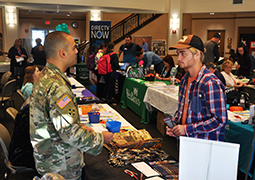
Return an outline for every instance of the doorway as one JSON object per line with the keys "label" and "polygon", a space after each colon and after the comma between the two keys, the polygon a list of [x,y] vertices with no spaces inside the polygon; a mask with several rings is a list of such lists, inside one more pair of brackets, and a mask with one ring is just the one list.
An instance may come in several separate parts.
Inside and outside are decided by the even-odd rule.
{"label": "doorway", "polygon": [[225,39],[225,30],[207,30],[207,40],[210,40],[213,36],[215,33],[219,33],[221,36],[221,38],[218,45],[219,49],[219,55],[220,57],[224,57],[224,53]]}
{"label": "doorway", "polygon": [[[253,54],[255,53],[250,52],[253,51],[254,51],[254,49],[255,48],[250,45],[255,41],[255,27],[239,27],[238,30],[238,41],[239,39],[237,46],[240,42],[244,42],[242,43],[246,44],[248,52],[251,54],[251,53]],[[250,50],[251,46],[253,48],[253,49]]]}

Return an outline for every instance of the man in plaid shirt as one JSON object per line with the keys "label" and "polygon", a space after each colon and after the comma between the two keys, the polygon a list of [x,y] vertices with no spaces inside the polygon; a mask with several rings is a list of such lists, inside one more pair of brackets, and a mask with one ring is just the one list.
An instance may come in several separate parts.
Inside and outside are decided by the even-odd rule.
{"label": "man in plaid shirt", "polygon": [[181,81],[179,89],[179,100],[178,109],[172,121],[177,124],[177,125],[172,128],[167,127],[167,134],[171,136],[185,136],[204,139],[223,141],[224,139],[224,128],[227,122],[227,114],[226,103],[225,88],[221,81],[202,64],[204,57],[204,46],[202,41],[197,35],[188,35],[183,37],[176,45],[170,47],[169,49],[177,49],[178,59],[180,67],[185,69],[188,71]]}

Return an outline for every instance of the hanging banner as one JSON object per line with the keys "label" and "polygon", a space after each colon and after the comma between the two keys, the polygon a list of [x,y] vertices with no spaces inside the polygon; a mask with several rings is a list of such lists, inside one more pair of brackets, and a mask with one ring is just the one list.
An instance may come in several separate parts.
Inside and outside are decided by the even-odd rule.
{"label": "hanging banner", "polygon": [[111,21],[90,21],[90,54],[94,53],[97,47],[101,45],[100,44],[104,43],[107,44],[111,41],[111,31],[110,33],[111,27]]}

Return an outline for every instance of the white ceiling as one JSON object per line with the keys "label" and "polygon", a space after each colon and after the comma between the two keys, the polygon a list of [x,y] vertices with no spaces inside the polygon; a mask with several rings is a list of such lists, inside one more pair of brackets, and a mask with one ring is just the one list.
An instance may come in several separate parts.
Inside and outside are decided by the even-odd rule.
{"label": "white ceiling", "polygon": [[[86,13],[92,10],[100,10],[104,12],[119,13],[152,13],[152,11],[150,10],[143,9],[143,7],[139,8],[140,7],[129,9],[131,8],[123,8],[117,7],[119,8],[114,7],[92,6],[62,5],[45,4],[31,3],[5,2],[0,2],[0,6],[15,6],[19,9],[20,13],[20,15],[37,15],[48,14],[61,15],[59,16],[65,15],[68,13],[72,15],[73,16],[82,16]],[[57,13],[58,9],[60,11]]]}

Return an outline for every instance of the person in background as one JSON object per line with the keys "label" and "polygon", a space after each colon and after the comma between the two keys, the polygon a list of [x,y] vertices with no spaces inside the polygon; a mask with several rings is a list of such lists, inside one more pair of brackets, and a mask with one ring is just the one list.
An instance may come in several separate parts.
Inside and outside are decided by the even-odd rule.
{"label": "person in background", "polygon": [[181,80],[183,77],[187,72],[187,70],[180,67],[180,65],[178,65],[177,69],[177,73],[175,79],[175,80],[179,85],[181,81]]}
{"label": "person in background", "polygon": [[10,70],[15,78],[18,76],[20,77],[20,85],[22,84],[24,76],[24,71],[27,65],[27,61],[28,57],[26,50],[22,47],[22,41],[19,37],[19,39],[16,39],[13,46],[9,49],[8,53],[8,57],[11,59]]}
{"label": "person in background", "polygon": [[207,41],[206,41],[204,45],[206,49],[205,53],[205,57],[203,63],[205,64],[209,62],[216,63],[219,59],[219,51],[218,44],[221,38],[221,35],[219,33],[215,33],[211,39]]}
{"label": "person in background", "polygon": [[237,61],[237,55],[235,54],[235,50],[234,49],[230,49],[229,53],[230,53],[229,59],[233,64],[233,66],[236,70],[236,65],[238,64]]}
{"label": "person in background", "polygon": [[97,70],[97,67],[99,59],[104,55],[107,49],[107,45],[104,43],[102,43],[99,47],[98,46],[96,50],[95,61],[95,66],[96,64],[95,70]]}
{"label": "person in background", "polygon": [[24,80],[21,90],[21,92],[25,98],[26,99],[31,95],[34,82],[35,81],[37,77],[40,72],[38,67],[34,65],[33,66],[29,66],[25,68],[25,73]]}
{"label": "person in background", "polygon": [[166,66],[162,69],[161,73],[156,73],[155,79],[156,78],[158,80],[170,81],[171,77],[170,74],[170,70],[171,72],[172,67],[175,67],[174,62],[172,56],[168,55],[164,57],[163,61],[165,65]]}
{"label": "person in background", "polygon": [[138,51],[142,51],[142,49],[138,44],[132,43],[132,37],[129,35],[125,37],[125,44],[122,44],[119,49],[118,53],[118,57],[120,57],[121,54],[124,50],[123,61],[124,62],[129,62],[133,64],[131,65],[134,65],[136,61],[135,52]]}
{"label": "person in background", "polygon": [[230,60],[226,60],[221,66],[221,73],[223,76],[226,82],[226,90],[234,90],[236,88],[240,88],[244,86],[246,84],[242,82],[235,78],[233,74],[231,72],[233,65],[233,64]]}
{"label": "person in background", "polygon": [[216,69],[214,64],[211,62],[209,62],[205,64],[207,69],[211,71],[213,73],[219,78],[224,85],[225,86],[226,86],[226,82],[224,76],[220,73],[222,72],[220,72]]}
{"label": "person in background", "polygon": [[135,54],[135,56],[137,60],[136,62],[138,62],[142,60],[143,60],[143,68],[150,68],[153,63],[154,67],[154,71],[155,69],[156,73],[159,73],[160,74],[165,66],[165,65],[161,57],[160,57],[156,54],[152,52],[148,51],[149,52],[144,52],[136,51]]}
{"label": "person in background", "polygon": [[95,67],[96,65],[94,72],[96,74],[97,78],[97,85],[96,83],[97,88],[96,93],[98,98],[103,98],[103,92],[105,85],[104,79],[103,76],[98,73],[98,62],[101,57],[106,53],[107,49],[107,45],[104,43],[103,43],[97,48],[97,52],[95,56]]}
{"label": "person in background", "polygon": [[250,74],[250,70],[252,66],[251,65],[251,60],[245,45],[242,43],[240,43],[237,48],[237,52],[238,60],[237,59],[238,65],[236,66],[236,70],[238,70],[238,74],[239,76],[243,76],[249,78]]}
{"label": "person in background", "polygon": [[144,52],[150,51],[149,50],[149,45],[146,41],[145,37],[143,37],[142,40],[143,41],[142,48]]}
{"label": "person in background", "polygon": [[108,73],[105,75],[103,75],[105,83],[105,85],[103,95],[103,101],[106,101],[106,99],[108,103],[110,103],[114,102],[114,98],[113,96],[114,90],[115,76],[116,70],[120,69],[119,68],[119,64],[118,57],[116,53],[113,53],[114,45],[114,43],[113,42],[109,42],[107,46],[107,50],[106,54],[109,54],[111,59],[110,61],[112,72]]}
{"label": "person in background", "polygon": [[43,45],[41,44],[42,40],[39,38],[38,38],[34,41],[36,41],[36,46],[32,48],[31,53],[33,56],[34,61],[33,64],[38,66],[41,69],[45,66],[46,62],[46,58],[45,53],[43,49]]}
{"label": "person in background", "polygon": [[91,85],[96,85],[98,83],[97,78],[97,77],[94,72],[95,71],[89,71],[89,81]]}
{"label": "person in background", "polygon": [[66,179],[75,180],[80,180],[82,175],[82,169],[84,166],[84,152],[94,155],[101,153],[104,143],[109,143],[113,138],[113,134],[109,132],[105,131],[101,133],[95,132],[90,128],[81,123],[77,103],[76,98],[72,92],[71,84],[64,74],[67,68],[76,64],[77,63],[76,56],[77,52],[76,45],[72,36],[67,33],[60,31],[54,31],[46,36],[44,45],[44,49],[47,59],[46,65],[37,78],[39,80],[35,81],[31,98],[30,109],[30,136],[32,145],[34,149],[33,153],[37,171],[41,176],[53,172],[62,176]]}
{"label": "person in background", "polygon": [[178,110],[176,112],[172,120],[176,125],[172,128],[167,127],[166,133],[170,136],[184,136],[211,140],[222,141],[224,140],[225,126],[228,120],[226,105],[225,88],[221,81],[202,64],[204,57],[204,45],[201,39],[195,35],[186,35],[175,45],[170,47],[169,50],[177,49],[178,60],[180,67],[188,71],[181,81],[179,88]]}

